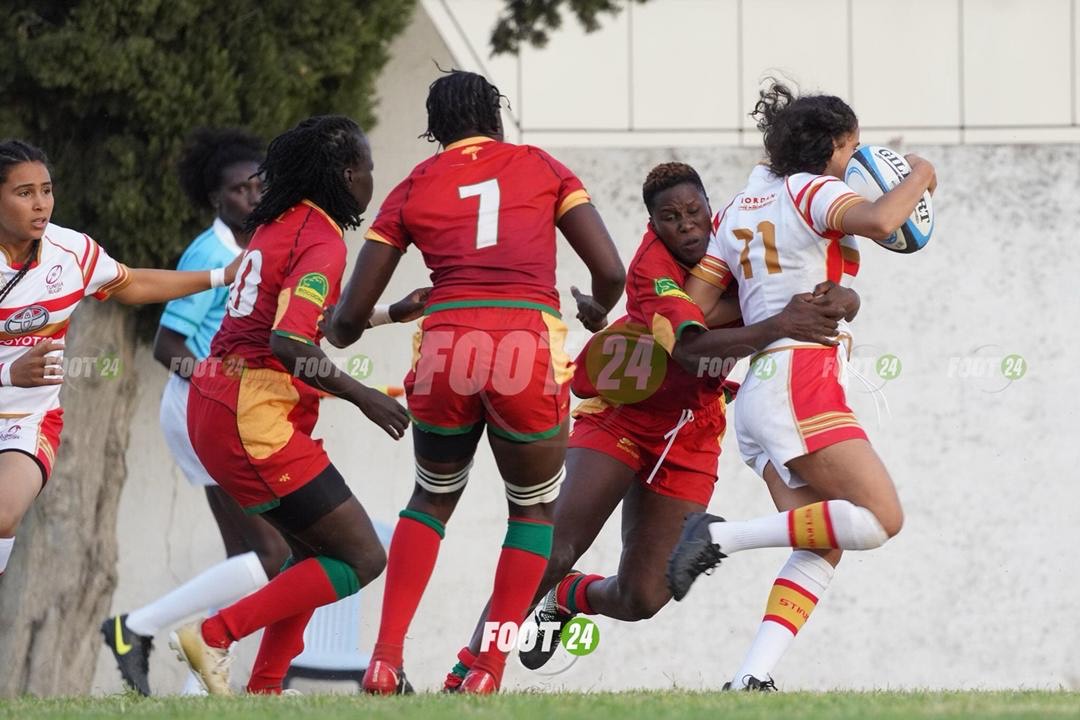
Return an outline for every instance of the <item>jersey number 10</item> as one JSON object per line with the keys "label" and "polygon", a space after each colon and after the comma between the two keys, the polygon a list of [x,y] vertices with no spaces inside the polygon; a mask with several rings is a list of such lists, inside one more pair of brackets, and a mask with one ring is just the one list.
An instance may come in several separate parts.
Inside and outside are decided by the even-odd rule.
{"label": "jersey number 10", "polygon": [[476,248],[481,249],[496,246],[498,238],[498,218],[500,203],[500,191],[497,178],[493,178],[482,182],[458,187],[459,199],[469,198],[479,196],[479,206],[477,223]]}

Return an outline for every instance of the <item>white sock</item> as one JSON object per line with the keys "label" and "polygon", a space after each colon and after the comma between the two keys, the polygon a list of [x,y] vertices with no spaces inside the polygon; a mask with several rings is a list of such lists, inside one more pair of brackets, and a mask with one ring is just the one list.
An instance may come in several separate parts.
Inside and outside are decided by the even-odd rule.
{"label": "white sock", "polygon": [[745,521],[711,523],[709,528],[712,539],[726,556],[743,550],[769,547],[794,547],[816,549],[840,548],[846,550],[867,550],[882,546],[889,537],[870,510],[843,500],[831,500],[798,508],[794,510]]}
{"label": "white sock", "polygon": [[139,635],[154,636],[163,628],[170,627],[191,616],[204,611],[209,607],[223,607],[263,586],[267,581],[267,576],[255,552],[249,552],[228,559],[204,571],[187,582],[147,605],[129,614],[126,623],[128,628]]}
{"label": "white sock", "polygon": [[15,539],[13,536],[9,538],[0,538],[0,575],[4,572],[6,568],[12,552]]}
{"label": "white sock", "polygon": [[813,610],[832,579],[835,571],[831,564],[817,554],[803,550],[795,550],[779,573],[768,600],[764,618],[745,659],[732,680],[732,687],[738,689],[746,687],[747,681],[751,676],[763,681],[770,678],[774,669]]}

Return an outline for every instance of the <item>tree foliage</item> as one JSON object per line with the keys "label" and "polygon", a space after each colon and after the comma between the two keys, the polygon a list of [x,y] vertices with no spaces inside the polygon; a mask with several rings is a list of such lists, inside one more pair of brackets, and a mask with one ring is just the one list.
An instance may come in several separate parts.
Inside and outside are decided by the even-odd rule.
{"label": "tree foliage", "polygon": [[199,124],[246,126],[267,140],[309,114],[332,112],[348,114],[367,127],[373,123],[374,82],[387,59],[389,41],[407,25],[413,0],[231,0],[89,0],[24,3],[2,0],[7,20],[0,28],[0,135],[24,137],[50,153],[57,195],[56,222],[90,232],[121,260],[132,265],[164,265],[171,261],[205,221],[182,196],[176,178],[176,163],[185,135]]}
{"label": "tree foliage", "polygon": [[[523,42],[540,48],[547,44],[550,32],[558,30],[562,23],[562,6],[569,5],[569,9],[579,20],[587,32],[592,32],[600,28],[599,16],[603,14],[616,14],[621,11],[622,0],[505,0],[505,9],[498,19],[491,36],[492,54],[518,53]],[[632,0],[641,4],[647,0]]]}

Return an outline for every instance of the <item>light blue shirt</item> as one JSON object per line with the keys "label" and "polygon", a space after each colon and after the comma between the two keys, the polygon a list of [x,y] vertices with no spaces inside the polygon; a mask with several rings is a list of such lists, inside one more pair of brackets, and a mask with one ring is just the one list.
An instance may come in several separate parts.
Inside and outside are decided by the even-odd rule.
{"label": "light blue shirt", "polygon": [[[229,287],[222,287],[175,299],[167,303],[159,324],[184,336],[188,347],[198,360],[202,360],[209,355],[211,342],[224,318],[229,291]],[[227,266],[241,251],[231,230],[220,218],[215,218],[213,225],[197,237],[184,252],[176,269],[183,271],[207,270]]]}

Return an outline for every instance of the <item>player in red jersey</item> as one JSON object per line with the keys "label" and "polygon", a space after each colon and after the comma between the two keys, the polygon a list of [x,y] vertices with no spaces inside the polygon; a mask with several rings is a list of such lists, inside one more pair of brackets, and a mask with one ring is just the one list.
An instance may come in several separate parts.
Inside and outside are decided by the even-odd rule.
{"label": "player in red jersey", "polygon": [[184,272],[128,268],[111,257],[88,235],[50,223],[54,205],[53,184],[44,151],[20,140],[0,141],[0,367],[0,575],[4,573],[14,545],[14,536],[23,516],[48,480],[56,459],[63,422],[59,388],[63,381],[63,343],[75,308],[88,296],[102,301],[112,298],[126,304],[158,303],[230,283],[237,264],[211,271]]}
{"label": "player in red jersey", "polygon": [[[340,348],[358,339],[371,308],[409,244],[418,246],[434,280],[412,369],[405,382],[415,441],[417,486],[396,527],[390,550],[379,637],[363,683],[368,692],[391,693],[404,687],[402,643],[434,566],[443,531],[465,486],[474,455],[484,428],[504,481],[509,505],[508,528],[496,574],[490,615],[493,621],[521,623],[542,574],[551,548],[551,508],[563,479],[571,365],[561,348],[566,329],[557,310],[555,228],[559,228],[592,273],[595,313],[586,317],[591,329],[599,329],[620,295],[625,273],[613,244],[581,181],[541,148],[502,142],[499,90],[477,74],[453,71],[433,82],[427,98],[428,136],[444,150],[418,165],[387,197],[362,249],[340,306],[326,324],[328,339]],[[463,688],[472,692],[493,692],[499,687],[506,656],[495,647],[481,653]]]}
{"label": "player in red jersey", "polygon": [[[706,313],[682,291],[688,276],[704,255],[709,240],[711,213],[705,189],[695,169],[683,163],[665,163],[651,169],[641,189],[650,222],[628,271],[626,315],[590,340],[578,359],[573,386],[574,394],[589,398],[576,407],[568,451],[566,485],[556,506],[553,550],[539,590],[546,595],[536,609],[536,621],[565,623],[578,613],[603,615],[628,622],[650,618],[672,599],[664,578],[666,562],[687,514],[705,509],[713,493],[725,419],[725,376],[736,360],[791,332],[810,341],[829,337],[835,330],[840,311],[834,307],[849,291],[841,289],[812,303],[810,294],[794,297],[785,310],[764,321],[742,328],[736,296],[725,298]],[[623,505],[623,548],[617,575],[608,577],[570,570],[591,544],[621,501]],[[559,643],[545,640],[543,629],[532,649],[518,654],[523,664],[533,670],[546,663]],[[448,678],[445,689],[454,690],[480,647],[482,622]]]}
{"label": "player in red jersey", "polygon": [[[189,399],[188,428],[194,449],[209,473],[247,512],[260,514],[280,530],[291,548],[293,565],[257,591],[204,620],[188,624],[172,635],[172,644],[212,694],[229,694],[227,647],[260,628],[266,628],[247,691],[278,694],[290,661],[303,649],[303,630],[316,608],[352,594],[382,573],[386,557],[368,516],[322,448],[322,441],[311,438],[321,396],[326,392],[351,402],[396,441],[408,426],[407,412],[395,401],[359,383],[330,364],[320,348],[317,323],[325,305],[337,299],[346,256],[343,229],[357,226],[372,194],[372,159],[367,140],[353,120],[339,116],[312,117],[272,141],[260,170],[267,190],[246,223],[254,231],[230,292],[226,316],[213,341],[210,356],[195,369]],[[410,308],[399,305],[390,315],[407,320]]]}

